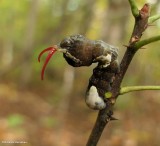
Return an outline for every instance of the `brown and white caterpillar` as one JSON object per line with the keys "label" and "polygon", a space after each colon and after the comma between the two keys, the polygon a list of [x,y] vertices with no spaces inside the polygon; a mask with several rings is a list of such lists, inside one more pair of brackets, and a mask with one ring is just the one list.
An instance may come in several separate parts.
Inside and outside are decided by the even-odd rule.
{"label": "brown and white caterpillar", "polygon": [[105,93],[111,90],[113,80],[115,75],[119,70],[119,66],[117,58],[118,56],[118,50],[117,48],[106,43],[100,40],[90,40],[85,37],[82,35],[74,35],[69,37],[68,37],[61,41],[61,43],[52,47],[50,47],[42,51],[39,56],[38,59],[40,61],[41,56],[44,52],[49,51],[49,52],[42,70],[41,77],[43,80],[44,72],[45,68],[52,55],[57,51],[58,51],[62,52],[64,57],[68,64],[74,67],[89,66],[93,63],[98,63],[98,64],[95,69],[94,67],[93,73],[89,80],[89,84],[86,93],[85,99],[86,103],[89,107],[93,109],[100,110],[105,108],[107,103],[107,99],[105,97]]}

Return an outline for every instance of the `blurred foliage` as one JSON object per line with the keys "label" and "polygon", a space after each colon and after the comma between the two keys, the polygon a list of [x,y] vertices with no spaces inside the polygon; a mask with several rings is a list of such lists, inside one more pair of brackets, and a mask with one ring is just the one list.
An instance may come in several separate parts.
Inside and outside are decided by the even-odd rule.
{"label": "blurred foliage", "polygon": [[17,114],[13,114],[9,116],[8,116],[7,120],[10,127],[16,127],[22,124],[24,120],[23,117],[23,116]]}
{"label": "blurred foliage", "polygon": [[[119,47],[119,61],[123,56],[125,49],[122,45],[127,45],[130,36],[132,32],[134,21],[130,11],[129,5],[127,0],[36,0],[18,0],[14,1],[6,0],[0,0],[0,26],[1,30],[0,37],[0,133],[0,140],[18,140],[27,141],[26,146],[42,146],[46,145],[65,146],[70,146],[74,145],[79,146],[84,145],[87,140],[89,134],[96,117],[96,112],[89,109],[84,102],[84,95],[88,83],[88,79],[92,73],[92,69],[96,66],[78,68],[74,69],[70,69],[60,53],[56,53],[48,64],[45,74],[44,82],[40,80],[40,74],[45,55],[39,65],[37,58],[38,54],[45,48],[54,44],[58,44],[65,37],[74,34],[82,34],[91,39],[101,39],[111,44]],[[99,145],[124,146],[158,146],[160,142],[159,138],[160,132],[160,120],[159,115],[160,95],[159,91],[145,91],[143,92],[137,92],[121,96],[118,100],[115,109],[115,116],[120,119],[119,122],[115,122],[109,125],[106,130]],[[160,41],[146,46],[138,52],[130,66],[124,80],[123,85],[159,85],[160,68],[159,64],[160,60]],[[160,32],[160,20],[153,24],[155,26],[149,26],[143,35],[142,39],[159,34]],[[156,0],[148,0],[151,4],[152,8],[151,15],[160,13],[160,1]],[[147,0],[137,0],[138,7],[140,8]],[[23,130],[20,133],[16,131],[19,128]]]}

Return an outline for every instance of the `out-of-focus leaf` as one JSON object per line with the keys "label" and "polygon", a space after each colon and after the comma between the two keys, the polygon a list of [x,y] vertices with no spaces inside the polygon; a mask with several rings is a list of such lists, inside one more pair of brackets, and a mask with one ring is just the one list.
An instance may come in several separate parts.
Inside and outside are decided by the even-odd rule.
{"label": "out-of-focus leaf", "polygon": [[41,119],[41,121],[42,125],[49,128],[54,126],[57,122],[57,120],[53,117],[45,117]]}
{"label": "out-of-focus leaf", "polygon": [[24,121],[24,117],[18,114],[11,114],[13,115],[9,115],[7,118],[8,123],[10,127],[16,127],[21,125],[21,123],[22,125]]}

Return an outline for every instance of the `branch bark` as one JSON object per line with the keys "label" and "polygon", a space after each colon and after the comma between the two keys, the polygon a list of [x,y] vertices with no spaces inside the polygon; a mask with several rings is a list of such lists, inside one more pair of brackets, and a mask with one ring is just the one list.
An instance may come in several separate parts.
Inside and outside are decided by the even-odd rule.
{"label": "branch bark", "polygon": [[[99,140],[106,125],[111,119],[112,118],[108,116],[109,111],[110,112],[110,108],[106,109],[104,109],[99,111],[98,115],[94,128],[93,128],[90,136],[86,146],[96,146]],[[112,116],[112,113],[110,113],[111,114]]]}

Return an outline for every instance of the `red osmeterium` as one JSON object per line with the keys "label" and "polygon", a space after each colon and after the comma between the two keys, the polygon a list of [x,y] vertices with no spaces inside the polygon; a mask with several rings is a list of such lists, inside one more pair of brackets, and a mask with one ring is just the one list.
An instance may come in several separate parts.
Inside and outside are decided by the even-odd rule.
{"label": "red osmeterium", "polygon": [[47,65],[49,61],[53,54],[57,51],[56,48],[52,47],[50,47],[45,49],[39,54],[38,59],[39,63],[40,61],[40,59],[43,54],[48,51],[49,51],[49,52],[46,59],[41,72],[41,80],[43,80],[44,76],[44,72]]}

